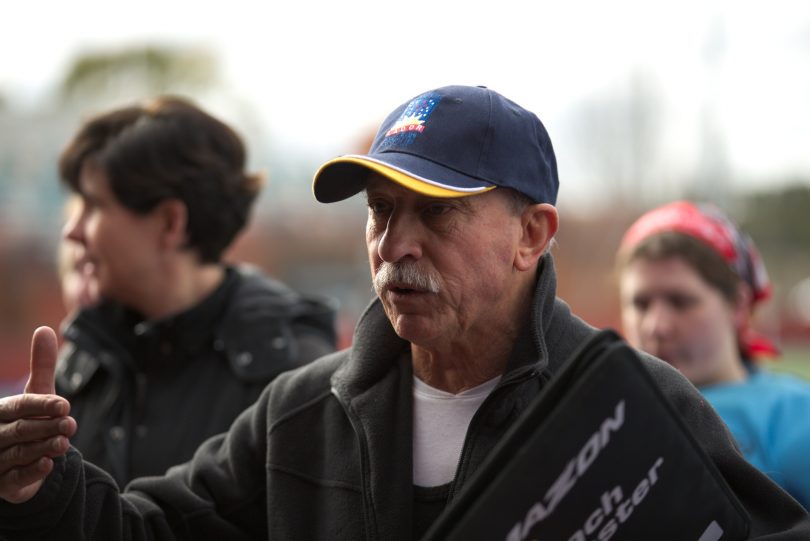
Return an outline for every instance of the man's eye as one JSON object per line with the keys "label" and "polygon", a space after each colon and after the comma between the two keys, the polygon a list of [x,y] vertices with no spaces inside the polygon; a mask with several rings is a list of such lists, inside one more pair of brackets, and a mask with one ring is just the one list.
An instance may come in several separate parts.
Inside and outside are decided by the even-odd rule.
{"label": "man's eye", "polygon": [[375,214],[381,214],[387,211],[388,205],[382,201],[376,200],[368,200],[368,206],[371,212]]}
{"label": "man's eye", "polygon": [[441,203],[437,203],[426,206],[423,210],[423,213],[428,216],[433,217],[441,216],[446,213],[451,209],[451,205]]}

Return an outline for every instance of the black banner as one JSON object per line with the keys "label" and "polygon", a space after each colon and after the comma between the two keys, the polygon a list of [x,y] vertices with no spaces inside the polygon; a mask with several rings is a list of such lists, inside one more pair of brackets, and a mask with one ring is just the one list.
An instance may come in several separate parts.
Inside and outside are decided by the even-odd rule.
{"label": "black banner", "polygon": [[611,540],[708,541],[746,539],[749,525],[747,515],[714,466],[644,368],[636,353],[606,330],[573,358],[516,424],[426,536],[423,541],[604,541]]}

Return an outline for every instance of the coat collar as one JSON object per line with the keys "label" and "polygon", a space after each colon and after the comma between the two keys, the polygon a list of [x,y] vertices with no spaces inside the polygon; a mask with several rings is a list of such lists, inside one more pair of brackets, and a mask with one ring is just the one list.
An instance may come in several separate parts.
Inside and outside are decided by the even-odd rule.
{"label": "coat collar", "polygon": [[[409,348],[409,343],[399,337],[385,314],[381,301],[376,297],[361,316],[356,327],[349,359],[333,376],[332,384],[339,394],[346,397],[352,397],[373,386],[385,376],[391,367],[391,361]],[[555,340],[559,333],[552,333],[556,310],[567,311],[567,307],[560,301],[556,301],[556,276],[552,256],[547,254],[541,258],[530,318],[516,342],[507,367],[507,373],[527,364],[535,364],[539,370],[545,370],[549,363],[548,335]]]}

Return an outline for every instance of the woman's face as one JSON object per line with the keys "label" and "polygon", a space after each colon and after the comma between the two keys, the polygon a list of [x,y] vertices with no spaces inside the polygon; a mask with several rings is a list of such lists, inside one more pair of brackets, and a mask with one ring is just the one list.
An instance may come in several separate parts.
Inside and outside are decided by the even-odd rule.
{"label": "woman's face", "polygon": [[718,289],[706,282],[692,266],[678,256],[659,260],[637,258],[627,265],[621,274],[620,295],[622,318],[625,336],[632,345],[664,360],[679,370],[695,385],[710,385],[734,379],[741,369],[737,338],[737,309]]}
{"label": "woman's face", "polygon": [[82,271],[87,279],[93,281],[97,290],[97,294],[135,308],[143,298],[143,290],[160,271],[161,243],[161,220],[158,212],[154,211],[144,214],[137,214],[122,205],[115,196],[105,173],[96,167],[84,166],[80,177],[81,203],[64,227],[63,236],[66,242],[76,243],[82,251]]}

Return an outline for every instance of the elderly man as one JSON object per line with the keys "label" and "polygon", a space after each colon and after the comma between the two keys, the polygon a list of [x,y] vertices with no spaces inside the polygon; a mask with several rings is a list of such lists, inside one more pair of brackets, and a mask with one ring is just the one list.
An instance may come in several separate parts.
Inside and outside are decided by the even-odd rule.
{"label": "elderly man", "polygon": [[[0,402],[0,495],[9,502],[0,506],[0,537],[25,539],[48,534],[87,539],[357,539],[417,540],[458,493],[522,410],[548,383],[565,359],[596,331],[571,314],[565,303],[555,298],[555,275],[548,247],[557,229],[555,158],[548,135],[536,116],[487,88],[451,86],[430,91],[404,103],[385,120],[368,155],[341,157],[323,166],[315,176],[315,197],[327,203],[364,191],[368,200],[367,246],[377,296],[358,322],[352,347],[278,377],[224,435],[206,441],[190,462],[159,477],[135,480],[122,497],[106,476],[67,447],[74,428],[66,401],[49,395],[53,345],[47,329],[35,334],[29,393]],[[687,382],[665,363],[646,358],[647,368],[685,418],[751,516],[751,539],[808,539],[810,523],[801,507],[744,461],[734,449],[720,420]]]}

